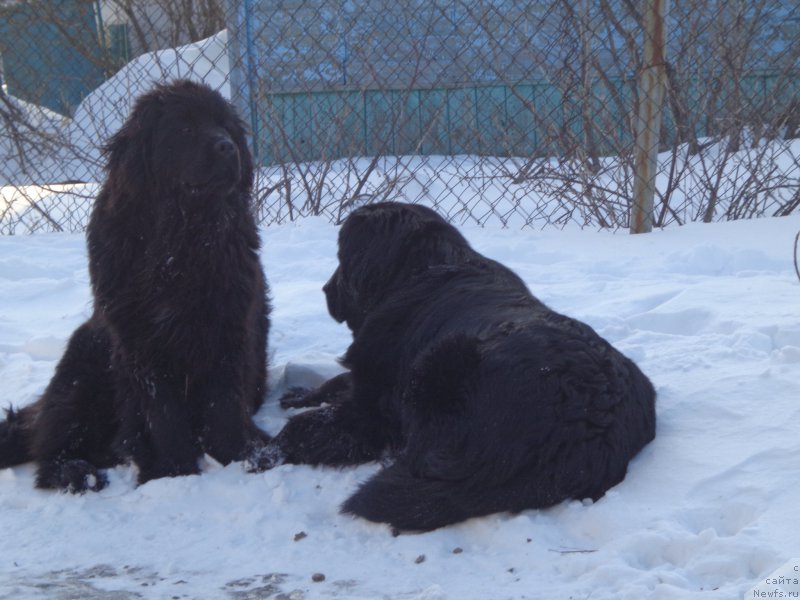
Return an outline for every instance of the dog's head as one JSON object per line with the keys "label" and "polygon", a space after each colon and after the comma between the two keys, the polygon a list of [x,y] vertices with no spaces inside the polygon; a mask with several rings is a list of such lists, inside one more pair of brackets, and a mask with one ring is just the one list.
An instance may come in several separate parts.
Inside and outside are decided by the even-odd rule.
{"label": "dog's head", "polygon": [[391,292],[405,285],[415,274],[437,265],[458,264],[475,255],[468,243],[458,231],[434,211],[423,206],[389,202],[364,206],[352,212],[341,227],[338,242],[338,267],[323,288],[331,316],[339,322],[346,322],[354,333],[358,330],[367,314]]}
{"label": "dog's head", "polygon": [[205,85],[185,80],[179,80],[170,84],[160,85],[138,98],[128,119],[105,147],[110,180],[131,189],[138,189],[143,184],[150,190],[190,197],[217,196],[233,191],[250,192],[253,179],[253,165],[246,141],[244,127],[232,106],[217,92]]}

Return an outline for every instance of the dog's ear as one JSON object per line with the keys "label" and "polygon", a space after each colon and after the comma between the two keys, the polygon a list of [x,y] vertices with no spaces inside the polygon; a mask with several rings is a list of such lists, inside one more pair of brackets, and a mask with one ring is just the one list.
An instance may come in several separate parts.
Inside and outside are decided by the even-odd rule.
{"label": "dog's ear", "polygon": [[[240,161],[240,189],[249,193],[252,189],[254,181],[254,167],[253,158],[247,140],[247,129],[243,121],[237,115],[228,129],[239,151]],[[233,106],[229,104],[229,109],[231,114],[236,115],[235,110]]]}
{"label": "dog's ear", "polygon": [[142,181],[151,181],[152,169],[151,161],[152,144],[148,137],[152,135],[156,127],[156,122],[163,109],[164,102],[160,90],[158,89],[141,97],[135,104],[130,115],[123,125],[108,141],[102,148],[106,161],[106,169],[108,173],[115,173],[113,180],[118,181],[127,175],[139,181],[127,181],[122,185],[138,188]]}

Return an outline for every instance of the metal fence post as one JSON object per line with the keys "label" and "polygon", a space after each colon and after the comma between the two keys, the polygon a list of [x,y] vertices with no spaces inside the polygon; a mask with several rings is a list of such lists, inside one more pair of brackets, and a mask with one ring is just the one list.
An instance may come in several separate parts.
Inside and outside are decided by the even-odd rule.
{"label": "metal fence post", "polygon": [[260,163],[259,143],[257,113],[255,105],[255,72],[252,42],[252,13],[249,0],[226,0],[226,24],[228,37],[231,101],[250,130],[249,142],[256,163]]}
{"label": "metal fence post", "polygon": [[661,113],[665,90],[666,16],[668,12],[669,0],[644,0],[644,54],[639,83],[639,101],[636,125],[633,195],[630,229],[631,233],[645,233],[652,231],[656,172],[661,120]]}

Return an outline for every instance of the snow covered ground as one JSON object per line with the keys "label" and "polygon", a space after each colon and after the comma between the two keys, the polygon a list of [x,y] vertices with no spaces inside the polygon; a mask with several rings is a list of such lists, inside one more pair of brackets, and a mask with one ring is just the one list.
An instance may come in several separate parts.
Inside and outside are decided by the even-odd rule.
{"label": "snow covered ground", "polygon": [[[246,474],[240,463],[225,467],[209,462],[199,476],[157,480],[136,488],[132,467],[111,470],[109,487],[100,493],[74,496],[34,490],[32,466],[0,470],[0,598],[130,598],[421,599],[659,599],[755,597],[749,591],[771,572],[800,553],[800,287],[792,267],[792,244],[800,216],[677,227],[640,236],[576,230],[521,231],[494,226],[461,228],[478,250],[513,267],[539,297],[556,309],[585,320],[639,363],[658,389],[658,437],[633,461],[626,479],[596,503],[567,502],[547,510],[488,516],[425,534],[392,537],[388,528],[339,515],[336,507],[377,465],[341,470],[286,465],[262,474]],[[91,300],[82,234],[44,234],[0,238],[0,403],[29,404],[44,389],[71,331],[89,314]],[[273,295],[270,400],[257,417],[261,426],[275,433],[288,416],[274,401],[288,385],[311,385],[339,371],[334,358],[349,344],[348,330],[328,317],[320,288],[334,268],[336,228],[319,217],[265,229],[263,258]]]}

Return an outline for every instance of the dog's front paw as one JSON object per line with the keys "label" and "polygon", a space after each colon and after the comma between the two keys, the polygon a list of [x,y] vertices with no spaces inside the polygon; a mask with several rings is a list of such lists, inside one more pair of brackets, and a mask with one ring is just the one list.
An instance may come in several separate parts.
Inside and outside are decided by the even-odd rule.
{"label": "dog's front paw", "polygon": [[273,440],[261,446],[254,448],[245,459],[245,469],[249,472],[253,473],[266,471],[285,463],[285,454],[277,443]]}
{"label": "dog's front paw", "polygon": [[280,407],[284,409],[301,408],[309,406],[308,401],[312,391],[311,389],[297,386],[288,389],[279,400]]}
{"label": "dog's front paw", "polygon": [[60,461],[54,461],[40,465],[37,474],[36,486],[45,489],[53,488],[76,494],[81,494],[87,491],[99,491],[106,487],[108,483],[106,475],[96,467],[87,461],[79,459],[71,459]]}

